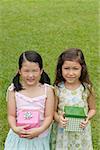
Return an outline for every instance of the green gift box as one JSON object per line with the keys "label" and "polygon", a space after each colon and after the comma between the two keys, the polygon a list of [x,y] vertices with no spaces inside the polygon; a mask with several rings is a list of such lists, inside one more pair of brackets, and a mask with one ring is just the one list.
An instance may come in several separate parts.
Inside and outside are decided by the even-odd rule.
{"label": "green gift box", "polygon": [[64,112],[65,112],[64,116],[68,118],[68,122],[66,126],[66,131],[76,131],[80,132],[83,131],[83,128],[80,128],[80,124],[82,120],[83,121],[86,117],[84,110],[84,108],[83,107],[69,106],[64,106]]}
{"label": "green gift box", "polygon": [[86,118],[85,111],[84,113],[84,108],[83,107],[69,106],[64,106],[65,117],[79,118]]}

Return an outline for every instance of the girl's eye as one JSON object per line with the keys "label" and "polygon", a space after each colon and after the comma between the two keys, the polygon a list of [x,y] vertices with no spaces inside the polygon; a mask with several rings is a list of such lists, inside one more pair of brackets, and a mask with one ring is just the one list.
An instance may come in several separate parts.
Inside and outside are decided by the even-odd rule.
{"label": "girl's eye", "polygon": [[30,70],[25,70],[23,71],[28,73],[29,71]]}
{"label": "girl's eye", "polygon": [[63,68],[67,70],[71,68],[65,67],[67,68]]}
{"label": "girl's eye", "polygon": [[79,68],[75,67],[73,68],[67,67],[63,69],[67,70],[71,70],[69,69],[75,70],[79,70]]}
{"label": "girl's eye", "polygon": [[38,70],[32,70],[32,72],[38,72]]}
{"label": "girl's eye", "polygon": [[73,68],[75,70],[79,70],[79,68],[75,68],[77,67]]}

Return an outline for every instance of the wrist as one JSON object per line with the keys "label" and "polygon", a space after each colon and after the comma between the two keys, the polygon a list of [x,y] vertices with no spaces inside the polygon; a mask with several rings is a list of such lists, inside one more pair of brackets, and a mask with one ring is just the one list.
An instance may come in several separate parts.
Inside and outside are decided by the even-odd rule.
{"label": "wrist", "polygon": [[55,111],[54,115],[54,119],[58,124],[60,120],[60,117],[57,111],[56,113]]}
{"label": "wrist", "polygon": [[15,126],[13,126],[12,129],[14,132],[17,132],[17,127]]}
{"label": "wrist", "polygon": [[58,124],[60,121],[60,116],[58,115],[57,120]]}
{"label": "wrist", "polygon": [[87,116],[86,121],[89,121],[90,120],[89,116]]}
{"label": "wrist", "polygon": [[56,114],[55,119],[55,120],[58,124],[60,121],[60,115],[58,114]]}
{"label": "wrist", "polygon": [[38,128],[38,131],[40,135],[44,130],[44,128],[42,126]]}

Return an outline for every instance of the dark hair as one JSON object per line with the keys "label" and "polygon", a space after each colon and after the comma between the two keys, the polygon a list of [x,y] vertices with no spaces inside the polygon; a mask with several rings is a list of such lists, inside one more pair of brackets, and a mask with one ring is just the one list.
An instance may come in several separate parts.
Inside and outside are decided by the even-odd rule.
{"label": "dark hair", "polygon": [[[39,64],[40,71],[42,68],[43,70],[43,62],[41,57],[40,54],[35,51],[26,51],[24,52],[20,55],[18,65],[19,63],[19,69],[23,68],[22,67],[23,62],[27,61],[26,60],[30,62],[34,62]],[[14,90],[18,91],[23,89],[23,88],[20,82],[20,76],[19,71],[13,79],[14,86]],[[43,84],[45,83],[50,84],[50,79],[48,75],[43,71],[41,75],[40,81],[39,82]]]}
{"label": "dark hair", "polygon": [[89,77],[86,64],[85,61],[85,60],[82,50],[78,48],[70,48],[68,49],[61,53],[62,54],[58,57],[58,61],[56,69],[56,77],[54,83],[56,85],[57,85],[61,82],[64,81],[65,83],[65,80],[62,75],[62,66],[65,60],[66,61],[75,61],[79,62],[82,68],[81,73],[81,75],[79,79],[80,81],[83,85],[84,87],[84,83],[86,83],[92,86],[92,84],[89,78]]}

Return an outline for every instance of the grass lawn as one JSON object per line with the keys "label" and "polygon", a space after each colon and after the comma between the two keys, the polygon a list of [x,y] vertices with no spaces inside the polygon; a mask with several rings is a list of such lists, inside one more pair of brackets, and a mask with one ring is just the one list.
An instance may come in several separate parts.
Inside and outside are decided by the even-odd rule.
{"label": "grass lawn", "polygon": [[94,150],[100,150],[100,139],[99,132],[100,134],[99,116],[100,102],[99,104],[100,94],[99,96],[100,90],[100,86],[99,82],[98,82],[100,78],[99,73],[99,62],[100,64],[99,57],[100,56],[99,49],[99,0],[1,0],[0,3],[0,107],[0,150],[3,150],[3,146],[8,130],[7,118],[6,99],[5,101],[6,90],[17,70],[17,64],[18,58],[21,52],[32,49],[36,50],[40,53],[43,58],[44,62],[44,69],[50,76],[52,84],[54,80],[55,70],[56,61],[59,54],[65,49],[71,47],[78,47],[82,49],[85,55],[91,79],[93,83],[96,93],[97,114],[92,121],[92,130]]}

